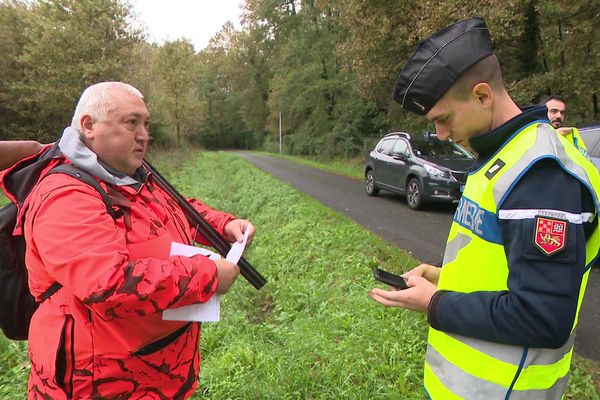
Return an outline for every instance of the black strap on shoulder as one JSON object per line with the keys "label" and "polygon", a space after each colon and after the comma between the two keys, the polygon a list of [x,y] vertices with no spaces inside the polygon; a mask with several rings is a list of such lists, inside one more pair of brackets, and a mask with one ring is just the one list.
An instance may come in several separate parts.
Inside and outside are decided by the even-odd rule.
{"label": "black strap on shoulder", "polygon": [[58,291],[62,286],[60,283],[55,281],[42,295],[41,298],[41,302],[45,301]]}
{"label": "black strap on shoulder", "polygon": [[88,173],[70,164],[60,164],[49,172],[46,176],[56,173],[63,173],[71,176],[93,187],[101,196],[108,212],[111,217],[116,220],[123,215],[123,211],[120,209],[115,211],[113,208],[112,202],[109,196],[97,181]]}
{"label": "black strap on shoulder", "polygon": [[[44,177],[56,173],[63,173],[71,176],[87,184],[95,189],[101,196],[106,207],[108,214],[115,220],[119,218],[123,215],[123,211],[121,209],[115,210],[113,209],[112,202],[109,196],[97,181],[88,173],[70,164],[60,164],[47,173]],[[59,290],[62,286],[59,282],[55,282],[41,295],[41,302],[49,298]]]}

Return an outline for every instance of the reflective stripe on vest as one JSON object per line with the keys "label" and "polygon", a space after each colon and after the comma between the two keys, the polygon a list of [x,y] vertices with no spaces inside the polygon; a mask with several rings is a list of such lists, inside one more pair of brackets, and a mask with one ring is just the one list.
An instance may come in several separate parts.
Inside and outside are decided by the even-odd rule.
{"label": "reflective stripe on vest", "polygon": [[[446,400],[455,399],[471,399],[502,400],[506,398],[508,392],[506,387],[488,380],[482,379],[467,373],[447,361],[437,352],[431,346],[427,349],[429,360],[425,367],[425,383],[429,396],[433,399],[442,399]],[[551,387],[543,389],[529,389],[521,390],[515,387],[510,393],[510,400],[560,400],[566,388],[568,381],[568,374],[557,380]],[[447,382],[448,378],[440,380],[444,373],[450,376],[455,381],[454,388],[454,393],[450,391],[443,382]]]}
{"label": "reflective stripe on vest", "polygon": [[586,147],[585,143],[581,137],[579,133],[577,128],[571,128],[570,132],[566,135],[563,136],[578,149],[584,156],[588,157],[587,147]]}
{"label": "reflective stripe on vest", "polygon": [[[508,267],[501,234],[498,210],[514,186],[537,161],[547,158],[556,160],[560,166],[583,183],[592,193],[598,214],[598,194],[600,187],[600,176],[595,168],[578,150],[546,124],[532,123],[518,132],[480,169],[469,176],[450,231],[438,288],[462,292],[507,290]],[[449,334],[430,328],[425,370],[425,387],[432,399],[518,399],[535,400],[560,399],[567,385],[574,338],[574,332],[589,273],[589,267],[582,280],[577,313],[569,340],[559,349],[526,348],[495,343],[458,335]],[[590,264],[600,250],[600,232],[597,227],[586,242],[586,264]],[[505,218],[529,218],[538,214],[540,210],[520,210],[501,216]],[[571,214],[566,217],[573,223],[584,223],[597,216]],[[485,255],[485,274],[481,274],[482,255]]]}

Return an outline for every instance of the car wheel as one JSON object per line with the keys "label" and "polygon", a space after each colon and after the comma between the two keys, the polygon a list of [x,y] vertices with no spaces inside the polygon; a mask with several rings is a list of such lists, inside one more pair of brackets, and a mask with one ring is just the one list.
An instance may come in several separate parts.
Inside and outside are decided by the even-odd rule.
{"label": "car wheel", "polygon": [[416,210],[421,208],[423,203],[423,197],[421,185],[417,178],[412,178],[409,182],[406,188],[406,199],[409,207]]}
{"label": "car wheel", "polygon": [[365,187],[366,193],[370,196],[377,196],[379,192],[379,190],[376,186],[375,182],[375,178],[374,174],[372,170],[368,170],[365,175]]}

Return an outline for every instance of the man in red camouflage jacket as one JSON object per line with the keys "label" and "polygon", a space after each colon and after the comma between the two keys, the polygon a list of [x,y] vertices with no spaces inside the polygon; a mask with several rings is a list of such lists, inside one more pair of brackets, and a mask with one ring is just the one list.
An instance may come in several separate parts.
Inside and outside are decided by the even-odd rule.
{"label": "man in red camouflage jacket", "polygon": [[[206,245],[204,238],[196,236],[176,202],[154,183],[152,175],[141,166],[149,140],[148,125],[149,115],[141,93],[132,86],[118,82],[104,82],[88,87],[80,98],[70,127],[66,128],[58,144],[65,159],[58,159],[47,168],[62,162],[71,163],[95,177],[125,215],[115,220],[109,215],[98,191],[67,174],[51,174],[37,184],[21,210],[27,247],[26,257],[30,288],[37,301],[55,281],[63,287],[42,303],[32,318],[29,336],[29,352],[31,367],[28,391],[29,399],[184,399],[190,397],[197,385],[200,359],[199,350],[200,325],[196,323],[162,320],[162,310],[207,301],[215,293],[226,293],[239,273],[239,267],[225,260],[212,261],[203,256],[185,257],[168,255],[172,241],[192,244],[193,238]],[[254,233],[250,222],[210,208],[195,199],[192,204],[216,230],[231,242],[240,239],[248,228]]]}

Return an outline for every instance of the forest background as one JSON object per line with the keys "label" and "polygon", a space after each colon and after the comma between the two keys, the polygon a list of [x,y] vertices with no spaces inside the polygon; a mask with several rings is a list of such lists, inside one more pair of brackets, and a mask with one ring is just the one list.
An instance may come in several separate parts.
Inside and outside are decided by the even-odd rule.
{"label": "forest background", "polygon": [[158,45],[149,43],[128,2],[116,0],[0,0],[0,139],[36,139],[42,142],[55,141],[69,123],[79,95],[86,86],[99,81],[114,80],[129,82],[143,91],[151,113],[153,142],[167,146],[199,145],[208,149],[226,148],[278,150],[280,128],[285,153],[314,156],[324,159],[360,157],[382,133],[399,130],[415,134],[431,128],[424,119],[408,114],[392,101],[392,90],[398,73],[419,41],[447,24],[474,15],[487,19],[510,93],[520,106],[536,103],[547,94],[559,93],[567,100],[567,124],[586,125],[600,121],[599,101],[600,41],[600,2],[596,0],[442,0],[245,0],[239,28],[228,22],[203,50],[196,52],[191,42],[181,39]]}
{"label": "forest background", "polygon": [[[227,23],[206,48],[198,51],[186,39],[150,45],[128,2],[113,0],[0,0],[0,140],[17,139],[56,140],[69,123],[81,90],[93,83],[106,80],[128,81],[143,92],[152,116],[151,131],[154,145],[181,149],[156,152],[157,164],[173,184],[188,195],[239,215],[250,215],[262,233],[254,241],[251,260],[271,282],[259,292],[241,281],[224,300],[224,323],[203,327],[202,352],[204,358],[197,397],[212,399],[300,398],[405,399],[426,398],[421,386],[427,323],[422,315],[375,306],[364,294],[372,286],[371,267],[413,267],[418,261],[363,230],[340,215],[316,203],[229,153],[189,151],[184,161],[178,158],[194,145],[212,149],[228,148],[278,150],[280,121],[285,153],[314,156],[325,160],[360,157],[384,132],[399,130],[416,133],[432,128],[424,119],[405,112],[390,98],[397,75],[418,42],[446,24],[472,16],[484,16],[491,30],[510,93],[521,106],[539,102],[544,95],[560,92],[568,102],[567,123],[581,126],[600,122],[599,100],[600,44],[600,0],[443,0],[246,0],[239,29]],[[25,342],[12,342],[0,337],[0,399],[21,399],[25,396],[29,367]],[[600,399],[600,369],[577,356],[566,399]]]}

